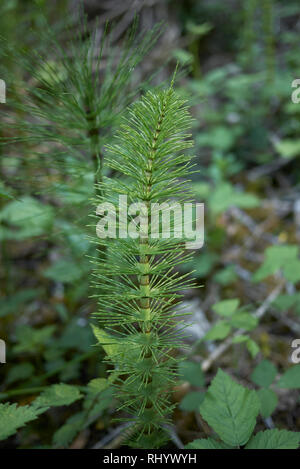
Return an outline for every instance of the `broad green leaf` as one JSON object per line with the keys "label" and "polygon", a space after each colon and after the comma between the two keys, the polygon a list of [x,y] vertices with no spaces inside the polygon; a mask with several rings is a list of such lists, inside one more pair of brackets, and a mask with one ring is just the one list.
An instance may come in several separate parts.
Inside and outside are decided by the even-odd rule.
{"label": "broad green leaf", "polygon": [[277,383],[278,388],[295,389],[300,389],[300,364],[298,364],[291,367],[282,375]]}
{"label": "broad green leaf", "polygon": [[48,407],[69,405],[83,397],[79,390],[76,386],[61,383],[59,384],[55,384],[46,389],[39,397],[35,400],[33,405],[36,407]]}
{"label": "broad green leaf", "polygon": [[203,339],[208,340],[219,340],[223,339],[228,336],[231,330],[231,328],[230,323],[229,325],[227,321],[218,321],[208,332]]}
{"label": "broad green leaf", "polygon": [[48,278],[55,281],[65,283],[71,283],[79,279],[83,276],[85,272],[78,262],[77,263],[71,260],[65,259],[61,259],[54,264],[48,268],[43,272],[44,277]]}
{"label": "broad green leaf", "polygon": [[289,139],[285,139],[275,143],[275,147],[278,152],[282,157],[287,158],[293,158],[299,155],[300,155],[300,141],[299,139],[295,140]]}
{"label": "broad green leaf", "polygon": [[237,383],[228,375],[219,369],[206,394],[204,401],[200,407],[200,412],[202,416],[225,443],[231,446],[240,446],[245,444],[249,439],[252,433],[256,423],[256,418],[259,412],[260,407],[260,403],[255,391],[246,388]]}
{"label": "broad green leaf", "polygon": [[253,276],[253,281],[258,282],[271,275],[275,274],[279,269],[283,269],[283,273],[290,274],[288,265],[298,259],[299,247],[294,245],[283,245],[281,246],[272,246],[267,248],[265,252],[265,259],[263,263]]}
{"label": "broad green leaf", "polygon": [[230,299],[228,300],[224,300],[217,303],[212,306],[212,309],[218,314],[225,317],[231,316],[237,309],[240,303],[239,299]]}
{"label": "broad green leaf", "polygon": [[89,391],[93,392],[94,393],[98,393],[102,391],[108,387],[108,383],[106,379],[104,378],[94,378],[96,379],[92,379],[88,384]]}
{"label": "broad green leaf", "polygon": [[120,347],[119,345],[114,338],[113,338],[105,331],[92,324],[92,329],[96,338],[107,354],[108,356],[112,356],[118,353]]}
{"label": "broad green leaf", "polygon": [[220,442],[217,441],[212,438],[209,438],[205,439],[197,439],[190,443],[185,446],[186,449],[230,449],[230,446],[225,445],[224,443]]}
{"label": "broad green leaf", "polygon": [[205,394],[204,392],[194,391],[192,391],[185,395],[180,404],[180,409],[187,411],[195,411],[199,412],[199,407],[202,402],[203,402]]}
{"label": "broad green leaf", "polygon": [[237,277],[236,271],[234,266],[229,266],[225,268],[216,273],[213,278],[218,283],[224,286],[230,285],[231,284],[236,281]]}
{"label": "broad green leaf", "polygon": [[[20,200],[15,200],[7,204],[0,212],[0,221],[4,221],[13,227],[12,228],[7,231],[7,238],[18,240],[22,240],[34,236],[38,236],[43,234],[47,234],[52,225],[54,217],[54,212],[52,207],[46,205],[31,197],[27,196]],[[13,228],[14,227],[18,228],[17,230]]]}
{"label": "broad green leaf", "polygon": [[300,311],[300,293],[296,293],[294,294],[285,294],[279,295],[273,304],[277,308],[281,311],[283,311],[287,310],[291,308],[295,308],[296,312]]}
{"label": "broad green leaf", "polygon": [[255,436],[252,437],[246,446],[246,449],[298,449],[300,441],[300,432],[294,432],[283,430],[274,429],[272,430],[267,430],[258,432]]}
{"label": "broad green leaf", "polygon": [[248,335],[239,335],[235,336],[232,340],[232,344],[238,344],[243,343],[248,341],[249,337]]}
{"label": "broad green leaf", "polygon": [[205,382],[205,380],[203,372],[200,363],[197,363],[189,361],[184,361],[180,363],[179,368],[179,373],[181,378],[187,381],[191,384],[195,386],[204,386]]}
{"label": "broad green leaf", "polygon": [[263,418],[269,418],[276,408],[278,403],[278,398],[276,394],[273,390],[265,388],[264,388],[257,390],[257,394],[259,398],[260,402],[260,412]]}
{"label": "broad green leaf", "polygon": [[236,206],[242,208],[251,208],[255,207],[259,205],[259,199],[255,195],[244,193],[240,191],[236,191],[229,183],[223,183],[218,186],[212,193],[211,197],[209,199],[209,204],[212,212],[216,215],[226,210],[232,206]]}
{"label": "broad green leaf", "polygon": [[277,374],[277,369],[273,363],[268,360],[262,360],[255,368],[252,373],[251,376],[251,380],[256,384],[259,386],[267,388],[268,387],[272,384]]}
{"label": "broad green leaf", "polygon": [[18,406],[15,404],[6,403],[4,404],[0,404],[0,440],[5,439],[14,434],[17,430],[19,428],[31,421],[36,419],[36,418],[40,413],[41,411],[33,408],[32,406]]}
{"label": "broad green leaf", "polygon": [[283,267],[283,273],[285,277],[289,282],[296,283],[300,280],[300,263],[299,259],[292,259],[291,261],[284,266]]}
{"label": "broad green leaf", "polygon": [[245,331],[249,331],[254,329],[257,325],[258,324],[258,320],[256,317],[249,313],[245,312],[239,312],[232,314],[232,315],[229,319],[231,325],[236,328],[239,329],[244,329]]}

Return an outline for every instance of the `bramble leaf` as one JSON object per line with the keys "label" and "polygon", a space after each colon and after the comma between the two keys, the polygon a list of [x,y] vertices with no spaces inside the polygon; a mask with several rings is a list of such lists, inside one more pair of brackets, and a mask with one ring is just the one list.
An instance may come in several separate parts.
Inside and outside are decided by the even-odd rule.
{"label": "bramble leaf", "polygon": [[298,449],[300,441],[300,432],[293,432],[285,430],[272,429],[259,432],[254,436],[250,440],[244,449]]}
{"label": "bramble leaf", "polygon": [[236,382],[228,375],[219,369],[206,394],[204,401],[200,406],[200,412],[202,416],[225,443],[231,446],[240,446],[245,444],[249,439],[255,426],[257,414],[259,413],[260,403],[255,391],[245,388]]}
{"label": "bramble leaf", "polygon": [[19,428],[23,426],[30,421],[35,420],[37,416],[41,413],[41,411],[30,406],[18,406],[15,404],[6,403],[4,404],[0,404],[0,440],[3,440],[14,434],[17,430]]}
{"label": "bramble leaf", "polygon": [[265,388],[264,388],[257,390],[257,394],[259,398],[260,402],[260,412],[263,418],[267,418],[271,416],[271,415],[274,411],[278,403],[278,398],[276,394],[273,390]]}
{"label": "bramble leaf", "polygon": [[35,407],[45,407],[60,406],[69,405],[83,397],[79,390],[76,386],[61,383],[59,384],[55,384],[46,389],[34,402],[33,405]]}
{"label": "bramble leaf", "polygon": [[295,389],[299,389],[300,387],[300,364],[291,367],[282,375],[277,383],[278,388]]}
{"label": "bramble leaf", "polygon": [[185,449],[230,449],[230,447],[221,442],[216,441],[212,438],[207,438],[209,439],[198,439],[186,445]]}
{"label": "bramble leaf", "polygon": [[251,380],[256,384],[259,386],[264,387],[269,387],[275,379],[277,372],[275,365],[268,360],[262,360],[255,368],[252,373],[251,376]]}

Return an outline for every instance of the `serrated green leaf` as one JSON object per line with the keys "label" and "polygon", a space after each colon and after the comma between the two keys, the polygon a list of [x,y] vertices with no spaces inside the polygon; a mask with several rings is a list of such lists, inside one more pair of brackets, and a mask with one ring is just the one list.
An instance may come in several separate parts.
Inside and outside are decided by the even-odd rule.
{"label": "serrated green leaf", "polygon": [[46,389],[39,397],[35,400],[33,405],[36,407],[48,407],[69,405],[83,397],[79,390],[76,386],[61,383],[59,384],[55,384]]}
{"label": "serrated green leaf", "polygon": [[225,443],[231,446],[240,446],[245,444],[249,439],[255,426],[256,420],[260,407],[260,403],[255,391],[245,388],[236,382],[228,375],[219,369],[217,374],[207,392],[204,401],[199,408],[202,416]]}
{"label": "serrated green leaf", "polygon": [[41,410],[35,409],[31,406],[17,406],[17,404],[12,404],[6,403],[4,404],[0,404],[0,440],[3,440],[14,434],[17,430],[19,428],[31,421],[36,419]]}
{"label": "serrated green leaf", "polygon": [[300,432],[293,432],[285,430],[272,429],[259,432],[254,436],[250,440],[244,449],[298,449],[300,441]]}
{"label": "serrated green leaf", "polygon": [[293,389],[299,389],[300,387],[300,363],[289,368],[280,378],[276,385],[280,388]]}
{"label": "serrated green leaf", "polygon": [[233,449],[226,445],[224,443],[220,442],[217,441],[212,438],[208,438],[206,439],[198,439],[186,445],[185,449]]}
{"label": "serrated green leaf", "polygon": [[252,373],[250,377],[253,382],[259,386],[263,387],[267,387],[266,388],[270,386],[274,380],[277,374],[277,369],[273,363],[268,360],[262,360],[255,368]]}

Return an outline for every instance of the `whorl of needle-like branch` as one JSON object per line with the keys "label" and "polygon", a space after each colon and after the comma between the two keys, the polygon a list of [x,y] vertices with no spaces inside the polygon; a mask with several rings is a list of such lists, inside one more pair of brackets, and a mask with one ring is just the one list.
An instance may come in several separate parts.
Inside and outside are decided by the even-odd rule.
{"label": "whorl of needle-like branch", "polygon": [[[107,353],[107,358],[114,368],[115,383],[123,411],[129,415],[136,431],[135,436],[138,440],[138,447],[154,447],[160,445],[163,425],[167,422],[173,407],[170,401],[170,391],[176,379],[177,362],[174,351],[181,343],[182,320],[174,312],[180,300],[182,290],[192,285],[190,280],[176,269],[178,265],[186,261],[191,255],[184,250],[183,240],[174,238],[154,238],[150,237],[151,219],[147,211],[146,233],[141,231],[136,239],[130,237],[96,240],[105,245],[105,255],[101,259],[102,245],[99,259],[95,260],[96,267],[94,273],[95,282],[99,287],[97,319],[100,327],[95,329],[95,333]],[[187,130],[191,128],[191,118],[183,100],[178,97],[172,86],[167,90],[149,91],[142,99],[131,107],[128,120],[123,122],[115,143],[109,147],[106,164],[122,175],[116,180],[105,179],[101,187],[102,196],[96,202],[112,202],[116,204],[120,195],[127,195],[128,203],[143,202],[148,208],[152,203],[177,202],[182,203],[190,199],[187,178],[192,172],[191,156],[183,152],[193,145]]]}

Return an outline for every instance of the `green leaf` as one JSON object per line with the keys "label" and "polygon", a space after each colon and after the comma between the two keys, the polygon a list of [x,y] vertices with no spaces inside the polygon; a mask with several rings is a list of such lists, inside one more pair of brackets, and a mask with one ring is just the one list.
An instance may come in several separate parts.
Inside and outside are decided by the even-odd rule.
{"label": "green leaf", "polygon": [[185,395],[181,402],[179,408],[185,411],[199,411],[199,407],[202,402],[203,402],[205,394],[204,392],[194,391]]}
{"label": "green leaf", "polygon": [[48,278],[55,281],[65,283],[71,283],[81,278],[85,272],[78,262],[77,263],[71,260],[65,259],[61,259],[54,264],[48,268],[43,272],[44,277]]}
{"label": "green leaf", "polygon": [[6,403],[4,404],[0,404],[0,440],[5,439],[14,434],[17,430],[19,428],[31,421],[36,419],[40,412],[40,411],[30,406],[17,406],[17,404],[12,404]]}
{"label": "green leaf", "polygon": [[[283,246],[272,246],[267,248],[265,252],[265,259],[261,267],[257,270],[253,276],[253,281],[258,282],[269,276],[274,274],[281,269],[283,269],[283,273],[289,276],[291,275],[289,267],[290,262],[295,263],[297,260],[299,252],[299,247],[294,245],[285,245]],[[298,262],[296,262],[297,266],[297,273],[299,270]]]}
{"label": "green leaf", "polygon": [[55,332],[56,326],[53,325],[49,326],[45,326],[41,328],[37,329],[24,325],[26,326],[19,326],[16,332],[16,337],[18,342],[16,346],[14,346],[13,351],[18,354],[25,352],[33,354],[47,344]]}
{"label": "green leaf", "polygon": [[289,282],[296,283],[300,280],[300,261],[297,259],[291,259],[289,263],[283,266],[283,273],[285,277]]}
{"label": "green leaf", "polygon": [[216,273],[213,278],[218,283],[224,286],[230,285],[231,284],[236,281],[237,277],[236,271],[234,266],[229,266],[225,268]]}
{"label": "green leaf", "polygon": [[81,430],[85,423],[83,419],[85,414],[84,412],[78,412],[70,417],[63,426],[56,431],[53,436],[53,445],[57,447],[67,447],[73,440],[79,431]]}
{"label": "green leaf", "polygon": [[28,302],[36,299],[41,292],[41,290],[37,289],[22,289],[10,296],[0,299],[0,318],[10,314],[17,314],[22,306]]}
{"label": "green leaf", "polygon": [[247,335],[239,335],[235,336],[232,340],[232,344],[238,344],[246,342],[249,340],[249,336]]}
{"label": "green leaf", "polygon": [[213,27],[213,26],[211,23],[207,22],[201,24],[197,24],[191,21],[188,21],[186,25],[186,28],[188,32],[194,35],[198,36],[202,36],[210,32]]}
{"label": "green leaf", "polygon": [[190,443],[186,445],[185,449],[230,449],[230,446],[225,445],[224,443],[220,442],[217,441],[212,438],[209,438],[205,439],[197,439]]}
{"label": "green leaf", "polygon": [[88,384],[89,391],[90,391],[95,394],[100,392],[104,390],[108,387],[108,383],[106,379],[104,378],[94,378],[96,379],[92,379]]}
{"label": "green leaf", "polygon": [[176,49],[174,50],[173,51],[173,55],[176,60],[181,64],[184,65],[192,64],[194,59],[192,54],[187,51],[183,49]]}
{"label": "green leaf", "polygon": [[229,325],[227,321],[219,321],[208,331],[209,332],[205,335],[204,340],[219,340],[223,339],[228,336],[231,330],[231,328],[230,323]]}
{"label": "green leaf", "polygon": [[283,430],[274,429],[272,430],[267,430],[259,432],[254,436],[250,440],[247,445],[245,449],[298,449],[300,441],[300,432],[294,432]]}
{"label": "green leaf", "polygon": [[250,339],[248,339],[246,343],[246,346],[252,358],[255,358],[258,353],[259,353],[260,349],[256,342],[254,340]]}
{"label": "green leaf", "polygon": [[265,388],[264,388],[257,390],[257,394],[259,398],[260,402],[260,412],[263,418],[267,418],[271,416],[277,406],[278,402],[278,398],[276,394],[273,390]]}
{"label": "green leaf", "polygon": [[277,387],[281,388],[292,389],[299,389],[300,387],[300,364],[298,364],[291,367],[282,375],[277,383],[276,382]]}
{"label": "green leaf", "polygon": [[204,386],[205,382],[205,380],[203,372],[200,363],[197,363],[189,361],[184,361],[180,363],[179,368],[179,373],[181,378],[187,381],[191,384],[195,386],[200,386],[198,387]]}
{"label": "green leaf", "polygon": [[236,328],[241,329],[248,331],[252,330],[257,326],[258,322],[258,318],[257,318],[251,314],[246,312],[237,312],[239,313],[234,313],[230,318],[229,320],[231,325]]}
{"label": "green leaf", "polygon": [[275,147],[278,152],[282,157],[287,158],[293,158],[299,155],[300,155],[300,140],[285,139],[275,143]]}
{"label": "green leaf", "polygon": [[34,366],[30,363],[22,363],[12,367],[9,371],[6,378],[6,384],[9,385],[15,382],[22,380],[24,380],[32,376],[34,372]]}
{"label": "green leaf", "polygon": [[83,397],[82,395],[76,386],[61,383],[59,384],[55,384],[51,386],[42,393],[34,402],[34,407],[48,407],[69,405]]}
{"label": "green leaf", "polygon": [[53,222],[54,214],[53,208],[42,203],[31,197],[27,196],[20,200],[15,200],[7,204],[0,212],[0,221],[4,221],[10,225],[18,228],[18,230],[12,229],[8,230],[7,238],[18,240],[22,240],[34,236],[45,234],[49,231]]}
{"label": "green leaf", "polygon": [[276,376],[278,371],[274,364],[268,360],[262,360],[255,368],[252,373],[250,378],[253,382],[259,386],[267,388],[268,387],[272,384]]}
{"label": "green leaf", "polygon": [[218,314],[225,317],[231,316],[237,309],[240,303],[240,299],[230,299],[228,300],[224,300],[217,303],[212,306],[212,309]]}
{"label": "green leaf", "polygon": [[119,351],[120,347],[116,340],[110,336],[107,332],[101,329],[93,324],[91,324],[92,329],[96,338],[105,351],[107,355],[111,357],[111,356],[116,355]]}
{"label": "green leaf", "polygon": [[279,309],[280,311],[284,311],[297,306],[300,302],[300,293],[296,293],[294,294],[285,294],[279,295],[273,303],[275,307]]}
{"label": "green leaf", "polygon": [[240,191],[236,191],[229,183],[223,183],[218,186],[212,193],[211,197],[209,199],[209,204],[212,212],[216,215],[225,211],[232,206],[243,208],[251,208],[255,207],[259,205],[259,199],[255,195],[244,193]]}
{"label": "green leaf", "polygon": [[225,443],[231,446],[240,446],[245,444],[249,439],[252,433],[256,423],[256,418],[259,412],[260,407],[260,403],[255,391],[246,388],[237,383],[228,375],[220,369],[212,382],[200,407],[200,411],[202,416]]}

